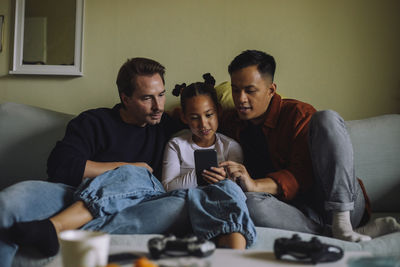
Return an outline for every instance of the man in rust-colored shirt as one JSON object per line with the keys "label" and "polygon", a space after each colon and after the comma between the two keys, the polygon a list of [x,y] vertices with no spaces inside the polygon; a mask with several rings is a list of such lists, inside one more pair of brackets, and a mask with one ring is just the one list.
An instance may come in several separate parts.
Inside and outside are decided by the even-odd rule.
{"label": "man in rust-colored shirt", "polygon": [[[228,161],[220,165],[226,167],[229,177],[236,180],[246,193],[249,211],[256,226],[270,227],[319,234],[327,234],[340,239],[357,242],[369,240],[373,237],[388,230],[385,222],[361,229],[352,230],[361,224],[366,208],[366,193],[355,177],[352,146],[344,121],[335,111],[317,111],[310,105],[297,100],[281,98],[276,92],[276,84],[274,83],[275,61],[273,57],[261,51],[247,50],[236,57],[229,66],[235,111],[225,113],[221,122],[221,131],[239,140],[244,152],[244,164]],[[372,227],[375,232],[371,232]]]}

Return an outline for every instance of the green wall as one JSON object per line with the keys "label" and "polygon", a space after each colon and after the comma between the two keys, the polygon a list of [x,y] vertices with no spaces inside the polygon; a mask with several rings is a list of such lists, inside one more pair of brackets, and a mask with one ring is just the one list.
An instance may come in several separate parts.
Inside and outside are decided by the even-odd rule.
{"label": "green wall", "polygon": [[167,107],[177,103],[177,99],[169,94],[175,83],[199,81],[204,72],[211,72],[219,83],[229,79],[226,68],[235,55],[246,49],[258,49],[271,53],[277,61],[276,81],[279,93],[287,97],[294,98],[313,104],[317,109],[335,109],[347,120],[363,118],[388,113],[400,113],[400,0],[391,0],[240,0],[140,0],[85,0],[84,46],[84,77],[21,76],[8,74],[12,61],[12,43],[13,11],[14,0],[0,0],[0,13],[5,15],[4,49],[0,54],[0,102],[13,101],[76,114],[86,109],[102,106],[112,106],[118,99],[115,78],[120,65],[128,58],[138,56],[150,57],[159,61],[167,67],[166,84],[168,92]]}

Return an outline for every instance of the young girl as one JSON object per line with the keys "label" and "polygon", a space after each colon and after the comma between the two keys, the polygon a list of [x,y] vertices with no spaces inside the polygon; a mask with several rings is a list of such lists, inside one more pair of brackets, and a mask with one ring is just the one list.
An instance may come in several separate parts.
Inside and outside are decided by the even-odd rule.
{"label": "young girl", "polygon": [[[167,191],[186,188],[192,188],[198,186],[194,163],[194,151],[200,149],[216,149],[218,162],[228,161],[229,160],[241,163],[243,162],[243,154],[240,145],[234,140],[217,132],[218,126],[218,112],[219,106],[215,89],[214,90],[215,79],[208,73],[204,75],[205,83],[200,82],[194,83],[188,86],[184,84],[176,86],[173,92],[175,96],[181,96],[180,102],[182,111],[181,114],[181,120],[191,129],[182,131],[180,135],[172,139],[167,143],[164,155],[162,179],[163,185]],[[223,167],[213,167],[211,171],[204,171],[202,178],[209,183],[214,183],[225,179],[227,175]]]}
{"label": "young girl", "polygon": [[[194,151],[201,149],[216,149],[218,162],[223,162],[229,160],[237,162],[243,162],[243,157],[242,150],[239,144],[232,139],[217,132],[218,126],[218,112],[219,106],[215,89],[215,79],[208,73],[202,76],[206,81],[193,83],[188,86],[186,84],[176,85],[172,93],[176,96],[181,96],[180,100],[181,106],[181,120],[188,126],[190,130],[184,130],[178,136],[173,138],[167,143],[164,154],[162,178],[163,185],[167,191],[179,189],[194,188],[198,186],[194,160]],[[211,170],[204,170],[201,177],[210,185],[220,182],[228,182],[226,173],[223,167],[212,167]],[[242,234],[236,233],[231,233],[223,237],[228,240],[227,244],[233,245],[237,248],[245,248],[246,242]]]}

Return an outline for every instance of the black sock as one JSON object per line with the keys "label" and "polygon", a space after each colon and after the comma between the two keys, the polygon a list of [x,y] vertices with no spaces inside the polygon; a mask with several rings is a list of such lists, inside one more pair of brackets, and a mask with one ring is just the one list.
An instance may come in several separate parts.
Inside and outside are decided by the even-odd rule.
{"label": "black sock", "polygon": [[23,222],[14,224],[10,230],[12,236],[15,243],[22,246],[35,246],[41,252],[46,256],[53,256],[57,254],[59,249],[59,244],[57,234],[55,229],[53,225],[49,219],[44,220],[27,222]]}

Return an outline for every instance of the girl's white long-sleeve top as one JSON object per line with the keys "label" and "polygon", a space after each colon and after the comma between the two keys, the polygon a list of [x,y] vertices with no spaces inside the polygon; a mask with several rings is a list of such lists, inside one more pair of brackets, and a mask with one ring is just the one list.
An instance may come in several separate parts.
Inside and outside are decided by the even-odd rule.
{"label": "girl's white long-sleeve top", "polygon": [[233,139],[221,134],[216,133],[216,139],[215,144],[209,147],[201,147],[195,144],[192,139],[192,133],[188,130],[183,130],[179,136],[173,138],[167,143],[164,154],[162,176],[162,183],[167,191],[197,187],[197,183],[194,159],[194,151],[198,149],[215,149],[217,152],[218,163],[229,160],[241,163],[243,162],[243,153],[239,144]]}

